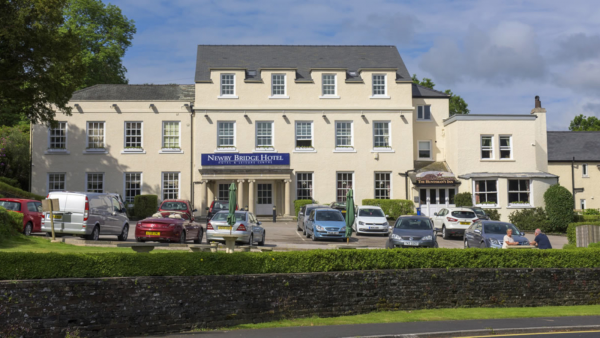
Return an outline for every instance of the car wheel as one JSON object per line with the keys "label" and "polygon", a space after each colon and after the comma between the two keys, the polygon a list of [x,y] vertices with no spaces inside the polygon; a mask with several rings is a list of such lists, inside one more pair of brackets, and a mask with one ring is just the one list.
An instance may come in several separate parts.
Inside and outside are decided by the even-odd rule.
{"label": "car wheel", "polygon": [[449,238],[449,234],[447,233],[446,228],[444,225],[442,228],[442,237],[443,239],[447,239]]}
{"label": "car wheel", "polygon": [[25,227],[24,232],[23,232],[25,236],[30,236],[32,232],[32,223],[30,222],[28,222]]}
{"label": "car wheel", "polygon": [[311,237],[312,241],[317,241],[317,239],[314,233],[314,231]]}
{"label": "car wheel", "polygon": [[46,232],[45,235],[45,237],[51,237],[51,232]]}
{"label": "car wheel", "polygon": [[467,238],[465,236],[464,241],[464,248],[466,249],[470,248],[468,242]]}
{"label": "car wheel", "polygon": [[126,241],[128,237],[129,226],[127,224],[123,227],[122,232],[118,237],[118,240],[121,241]]}
{"label": "car wheel", "polygon": [[88,236],[88,240],[97,241],[99,240],[99,227],[97,226],[95,226],[92,232],[92,234]]}
{"label": "car wheel", "polygon": [[485,242],[481,242],[480,247],[481,248],[487,248],[486,243]]}
{"label": "car wheel", "polygon": [[198,238],[194,240],[195,245],[196,244],[200,244],[202,243],[203,233],[203,229],[199,229],[198,234]]}
{"label": "car wheel", "polygon": [[254,238],[253,234],[251,234],[248,241],[248,245],[253,246],[254,242]]}
{"label": "car wheel", "polygon": [[258,246],[264,246],[266,237],[266,231],[264,231],[263,234],[261,241],[258,244]]}
{"label": "car wheel", "polygon": [[179,243],[181,244],[185,244],[186,240],[186,236],[185,231],[182,231],[180,235]]}

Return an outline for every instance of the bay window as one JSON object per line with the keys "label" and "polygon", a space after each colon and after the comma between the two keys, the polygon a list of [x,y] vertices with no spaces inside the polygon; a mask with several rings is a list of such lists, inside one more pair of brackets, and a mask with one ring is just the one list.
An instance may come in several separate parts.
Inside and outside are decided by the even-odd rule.
{"label": "bay window", "polygon": [[474,196],[476,205],[496,205],[498,202],[497,180],[479,180],[474,182]]}

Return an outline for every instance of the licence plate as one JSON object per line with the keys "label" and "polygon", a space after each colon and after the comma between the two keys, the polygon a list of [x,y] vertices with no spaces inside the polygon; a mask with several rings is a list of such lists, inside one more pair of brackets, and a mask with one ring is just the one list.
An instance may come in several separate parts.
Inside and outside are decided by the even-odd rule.
{"label": "licence plate", "polygon": [[53,215],[53,218],[56,219],[62,219],[62,215]]}
{"label": "licence plate", "polygon": [[327,234],[330,235],[335,235],[340,234],[338,232],[334,231],[328,231]]}
{"label": "licence plate", "polygon": [[152,232],[148,231],[147,230],[146,235],[156,236],[160,236],[160,232]]}
{"label": "licence plate", "polygon": [[229,226],[218,226],[218,230],[229,230],[232,228]]}
{"label": "licence plate", "polygon": [[383,229],[381,227],[377,226],[371,226],[373,227],[369,227],[369,229],[377,230],[378,229]]}
{"label": "licence plate", "polygon": [[405,241],[404,244],[408,246],[418,246],[419,244],[418,242],[412,241]]}
{"label": "licence plate", "polygon": [[343,210],[340,212],[345,213],[346,213],[346,210]]}
{"label": "licence plate", "polygon": [[460,222],[461,225],[468,225],[472,223],[469,222]]}

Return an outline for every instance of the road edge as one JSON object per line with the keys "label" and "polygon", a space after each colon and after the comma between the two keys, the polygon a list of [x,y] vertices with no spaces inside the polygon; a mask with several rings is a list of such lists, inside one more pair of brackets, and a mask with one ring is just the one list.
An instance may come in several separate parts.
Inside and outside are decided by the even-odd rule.
{"label": "road edge", "polygon": [[394,334],[378,335],[362,336],[342,337],[345,338],[432,338],[455,337],[489,336],[494,335],[518,334],[560,332],[572,332],[593,331],[600,330],[600,325],[584,325],[582,326],[557,326],[541,327],[519,328],[512,328],[496,329],[492,328],[469,330],[446,331],[404,334]]}

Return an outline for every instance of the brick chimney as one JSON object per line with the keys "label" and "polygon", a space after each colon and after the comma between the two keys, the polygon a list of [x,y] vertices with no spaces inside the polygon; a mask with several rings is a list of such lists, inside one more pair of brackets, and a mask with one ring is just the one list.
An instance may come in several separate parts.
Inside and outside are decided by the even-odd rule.
{"label": "brick chimney", "polygon": [[539,96],[535,96],[535,108],[542,108],[541,103]]}

